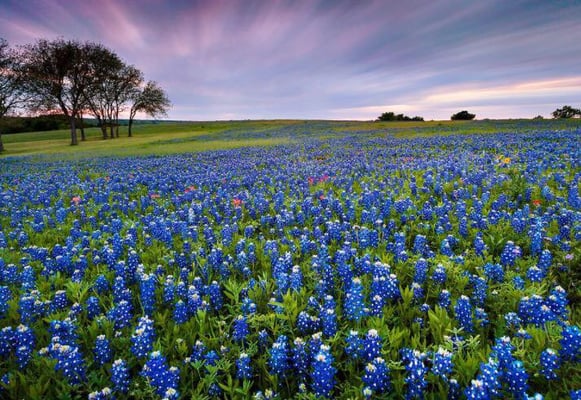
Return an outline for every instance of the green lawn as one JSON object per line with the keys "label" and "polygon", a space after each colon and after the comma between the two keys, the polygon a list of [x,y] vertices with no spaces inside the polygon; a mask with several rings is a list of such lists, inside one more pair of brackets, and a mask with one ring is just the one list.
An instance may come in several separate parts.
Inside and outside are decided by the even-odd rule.
{"label": "green lawn", "polygon": [[68,130],[14,134],[2,136],[6,151],[1,156],[46,155],[52,157],[70,158],[100,156],[126,156],[182,153],[250,146],[265,146],[289,143],[308,137],[316,137],[322,139],[333,136],[360,134],[367,135],[406,137],[474,133],[519,132],[535,130],[562,129],[579,129],[581,120],[510,120],[399,122],[284,120],[228,121],[202,122],[162,122],[154,124],[143,124],[134,126],[132,138],[127,137],[127,127],[121,127],[120,138],[103,140],[100,131],[96,128],[86,129],[87,141],[79,142],[79,146],[70,146],[70,135]]}

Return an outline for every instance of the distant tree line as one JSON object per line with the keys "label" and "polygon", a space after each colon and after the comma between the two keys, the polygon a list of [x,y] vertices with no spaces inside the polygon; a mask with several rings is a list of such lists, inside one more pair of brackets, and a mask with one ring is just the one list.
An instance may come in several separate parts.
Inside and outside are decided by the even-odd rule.
{"label": "distant tree line", "polygon": [[393,112],[383,112],[377,119],[377,121],[424,121],[423,117],[416,116],[414,117],[409,117],[403,114],[396,114]]}
{"label": "distant tree line", "polygon": [[[59,130],[68,129],[70,125],[67,117],[61,114],[47,114],[49,115],[29,116],[5,116],[2,122],[2,133],[6,134],[43,131]],[[78,118],[75,125],[80,127],[83,123],[85,127],[93,127],[97,126],[96,122],[89,120],[85,120],[82,122]]]}
{"label": "distant tree line", "polygon": [[[117,54],[99,43],[60,39],[52,40],[41,39],[31,44],[12,49],[5,40],[0,37],[0,120],[13,112],[24,111],[35,113],[49,113],[60,112],[67,121],[70,129],[71,145],[78,145],[77,128],[80,128],[81,140],[86,140],[83,119],[85,115],[92,115],[101,129],[103,139],[119,137],[119,117],[122,112],[129,111],[128,136],[132,136],[133,121],[138,111],[153,117],[165,115],[171,104],[165,92],[156,82],[150,81],[146,82],[142,72],[134,66],[126,64]],[[0,133],[0,152],[3,147]]]}

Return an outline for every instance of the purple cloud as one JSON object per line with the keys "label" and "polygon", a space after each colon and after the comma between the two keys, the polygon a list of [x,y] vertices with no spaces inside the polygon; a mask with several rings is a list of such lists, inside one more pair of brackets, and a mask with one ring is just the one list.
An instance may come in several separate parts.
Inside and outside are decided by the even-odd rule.
{"label": "purple cloud", "polygon": [[579,86],[581,58],[581,31],[577,26],[581,18],[581,6],[577,2],[511,1],[498,0],[483,2],[417,0],[405,2],[377,1],[254,1],[250,0],[212,1],[121,1],[79,2],[71,0],[8,0],[0,4],[0,34],[14,44],[30,43],[40,37],[51,38],[60,36],[101,42],[144,71],[147,78],[158,81],[167,91],[175,106],[168,117],[175,119],[264,118],[319,118],[370,119],[388,110],[434,118],[448,118],[452,112],[469,107],[481,117],[529,117],[539,114],[548,115],[557,106],[569,103],[578,106],[581,101]]}

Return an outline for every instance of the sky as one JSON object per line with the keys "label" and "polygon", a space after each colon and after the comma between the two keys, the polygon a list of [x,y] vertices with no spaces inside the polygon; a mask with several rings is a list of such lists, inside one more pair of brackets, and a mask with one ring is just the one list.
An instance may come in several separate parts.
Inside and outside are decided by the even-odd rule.
{"label": "sky", "polygon": [[273,119],[277,118],[370,120],[387,111],[433,119],[449,119],[451,114],[465,109],[482,118],[531,118],[537,115],[549,117],[552,111],[566,104],[581,108],[581,0],[549,0],[531,1],[509,0],[324,0],[98,0],[0,0],[0,36],[15,46],[60,37],[101,43],[144,72],[146,79],[157,81],[166,91],[173,104],[168,119],[187,120]]}

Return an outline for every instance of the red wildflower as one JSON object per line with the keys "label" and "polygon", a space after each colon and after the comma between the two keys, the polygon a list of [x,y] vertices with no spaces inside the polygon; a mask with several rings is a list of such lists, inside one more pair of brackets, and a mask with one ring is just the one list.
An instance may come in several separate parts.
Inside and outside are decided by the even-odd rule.
{"label": "red wildflower", "polygon": [[235,198],[232,201],[233,205],[236,207],[242,206],[243,202],[241,199]]}

